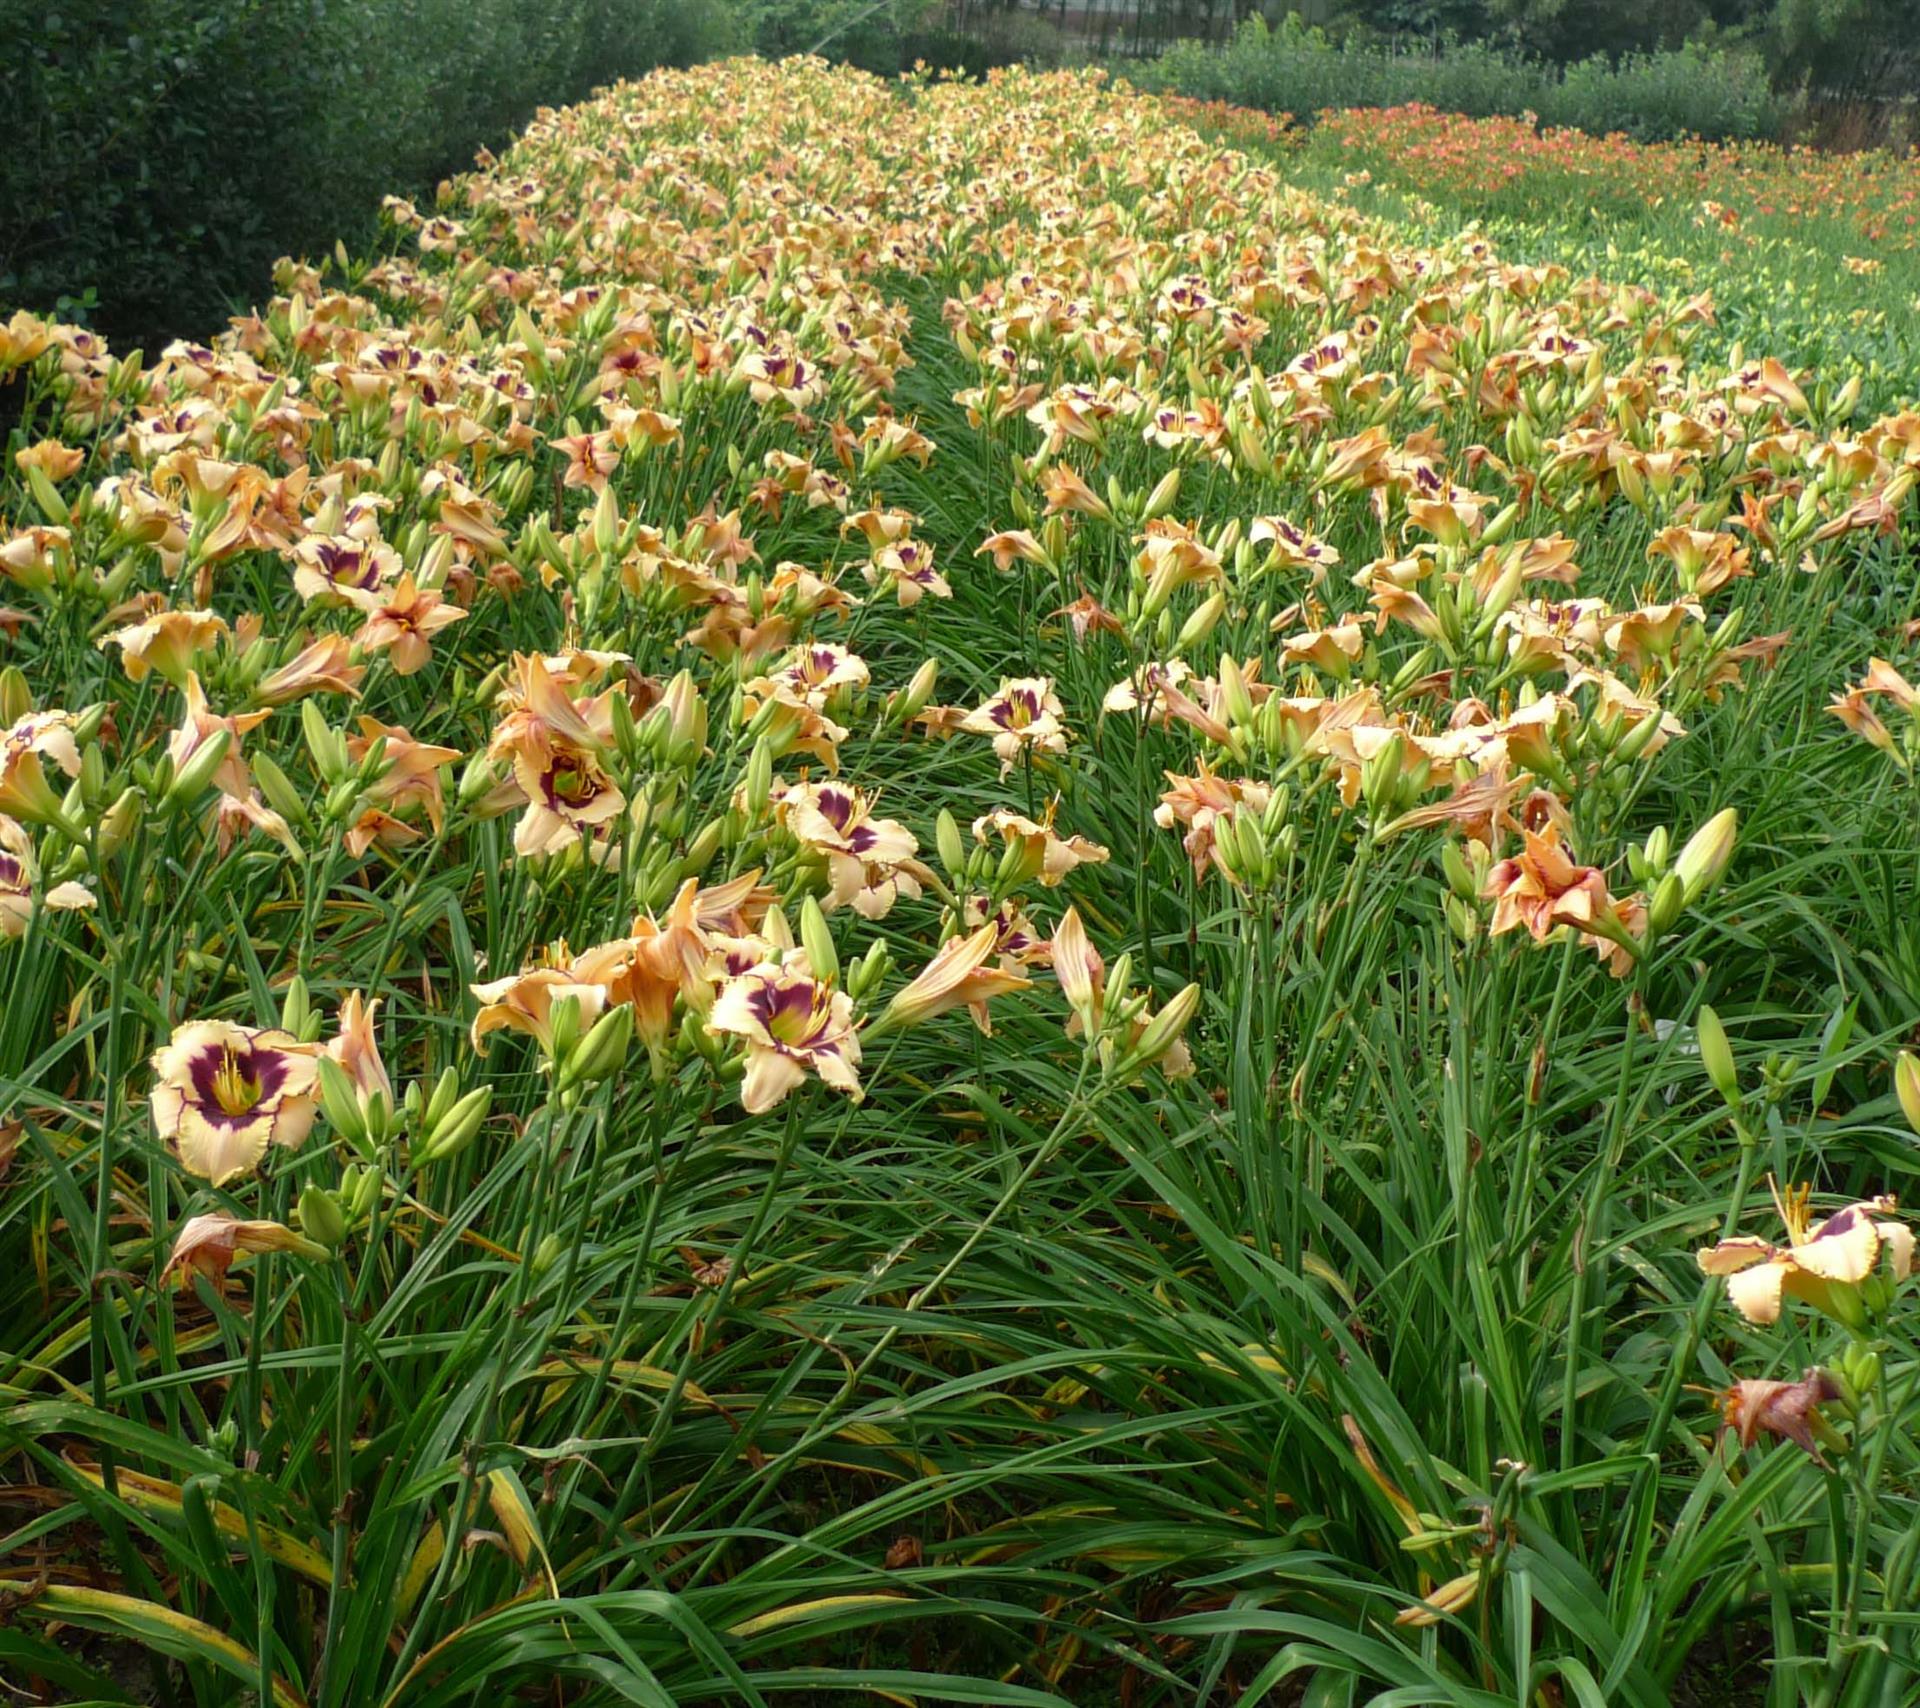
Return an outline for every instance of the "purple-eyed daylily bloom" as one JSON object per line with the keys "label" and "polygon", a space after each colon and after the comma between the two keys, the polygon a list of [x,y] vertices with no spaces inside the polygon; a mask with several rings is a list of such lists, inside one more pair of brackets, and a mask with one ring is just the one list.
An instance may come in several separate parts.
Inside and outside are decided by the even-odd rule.
{"label": "purple-eyed daylily bloom", "polygon": [[179,1026],[151,1061],[157,1079],[149,1098],[158,1136],[175,1147],[184,1168],[218,1186],[257,1167],[270,1143],[295,1148],[308,1136],[316,1110],[317,1051],[278,1029],[254,1029],[222,1021],[198,1021]]}

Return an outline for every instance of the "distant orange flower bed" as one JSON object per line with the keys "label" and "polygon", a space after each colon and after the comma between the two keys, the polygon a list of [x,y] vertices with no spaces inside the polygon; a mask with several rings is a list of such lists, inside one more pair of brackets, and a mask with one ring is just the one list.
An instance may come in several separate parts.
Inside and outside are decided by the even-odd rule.
{"label": "distant orange flower bed", "polygon": [[1622,135],[1596,136],[1566,128],[1540,129],[1523,118],[1473,118],[1416,104],[1386,109],[1351,109],[1322,115],[1322,125],[1363,163],[1439,194],[1535,193],[1545,203],[1695,202],[1702,217],[1732,228],[1756,216],[1840,220],[1868,243],[1906,251],[1920,243],[1920,153],[1871,152],[1844,154],[1758,143],[1636,142]]}

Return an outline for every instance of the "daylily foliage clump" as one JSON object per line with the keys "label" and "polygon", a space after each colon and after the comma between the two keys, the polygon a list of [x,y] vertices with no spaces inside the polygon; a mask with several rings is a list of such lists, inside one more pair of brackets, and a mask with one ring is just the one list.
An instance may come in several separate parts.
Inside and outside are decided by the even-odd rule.
{"label": "daylily foliage clump", "polygon": [[[1913,1660],[1898,1608],[1920,1560],[1888,1539],[1913,1497],[1910,1235],[1896,1196],[1913,1170],[1920,951],[1796,878],[1872,813],[1889,894],[1912,894],[1912,534],[1920,420],[1761,352],[1707,358],[1711,290],[1672,293],[1505,258],[1477,232],[1419,242],[1094,74],[880,81],[806,60],[667,72],[554,113],[423,206],[391,200],[382,254],[283,263],[271,299],[209,340],[136,355],[26,313],[0,327],[0,383],[17,418],[0,487],[0,926],[9,984],[0,1215],[14,1274],[0,1376],[26,1673],[92,1677],[67,1640],[81,1626],[149,1642],[201,1697],[424,1706],[535,1683],[573,1700],[687,1701],[803,1687],[1029,1702],[1269,1691],[1305,1667],[1440,1700],[1667,1699],[1694,1646],[1771,1594],[1776,1640],[1827,1648],[1776,1676],[1890,1680]],[[1787,1244],[1759,1237],[1762,1165],[1778,1177]],[[1789,1581],[1775,1554],[1819,1523]]]}

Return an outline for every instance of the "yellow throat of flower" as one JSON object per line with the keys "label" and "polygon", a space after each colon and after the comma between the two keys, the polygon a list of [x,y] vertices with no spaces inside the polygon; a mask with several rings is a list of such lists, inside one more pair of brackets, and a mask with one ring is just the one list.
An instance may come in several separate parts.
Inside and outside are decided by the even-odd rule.
{"label": "yellow throat of flower", "polygon": [[259,1086],[245,1074],[230,1047],[224,1052],[221,1066],[214,1072],[213,1095],[226,1115],[237,1117],[249,1113],[259,1102],[261,1094]]}

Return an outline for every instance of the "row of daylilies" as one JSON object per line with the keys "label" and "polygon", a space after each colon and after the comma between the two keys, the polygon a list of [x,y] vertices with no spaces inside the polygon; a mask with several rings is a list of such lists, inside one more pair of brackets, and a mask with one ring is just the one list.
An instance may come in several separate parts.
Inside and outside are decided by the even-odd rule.
{"label": "row of daylilies", "polygon": [[[346,1165],[450,1159],[490,1128],[495,1035],[524,1034],[556,1108],[616,1074],[640,1086],[700,1068],[758,1117],[810,1082],[862,1096],[876,1039],[965,1006],[982,1031],[1050,967],[1076,1050],[1116,1083],[1203,1066],[1194,986],[1161,996],[1103,957],[1069,891],[1103,883],[1120,827],[1076,822],[1072,781],[1106,722],[1131,725],[1167,763],[1142,806],[1206,882],[1257,898],[1285,890],[1302,828],[1337,816],[1356,847],[1429,836],[1458,937],[1575,942],[1623,979],[1639,969],[1730,860],[1737,815],[1626,840],[1646,772],[1704,706],[1747,691],[1794,637],[1754,631],[1777,582],[1830,576],[1913,512],[1920,414],[1856,421],[1855,399],[1759,358],[1701,372],[1687,358],[1712,305],[1504,262],[1477,238],[1414,248],[1086,76],[886,86],[799,63],[671,74],[540,119],[505,158],[446,187],[432,210],[390,204],[395,252],[374,264],[283,265],[274,299],[209,345],[175,343],[150,362],[113,354],[90,332],[17,314],[0,334],[0,371],[24,422],[0,564],[13,589],[0,789],[0,930],[83,935],[110,959],[144,887],[140,849],[184,825],[203,854],[286,872],[259,893],[299,913],[279,1025],[188,967],[145,1085],[156,1135],[205,1195],[172,1232],[168,1270],[221,1281],[240,1251],[335,1249],[385,1188],[358,1172],[302,1197],[299,1229],[240,1212],[277,1150],[309,1148],[322,1115]],[[495,850],[544,897],[552,940],[462,979],[470,1055],[397,1093],[385,960],[340,966],[327,943],[348,885],[405,896],[452,853]],[[1907,1276],[1912,1238],[1884,1198],[1814,1221],[1803,1196],[1783,1195],[1788,1246],[1732,1238],[1701,1257],[1755,1322],[1797,1296],[1825,1309]],[[952,687],[925,651],[962,579],[994,585],[1029,656],[1024,669]],[[958,539],[926,496],[960,435],[989,469],[998,527]],[[972,818],[890,816],[922,767],[966,764],[1002,804]],[[904,377],[925,349],[909,308],[932,292],[963,383],[909,412]],[[1732,1403],[1735,1425],[1803,1440],[1828,1379]],[[1920,738],[1888,736],[1867,697],[1920,698],[1880,660],[1834,709],[1911,766]],[[348,990],[330,1036],[305,995],[315,973]]]}

